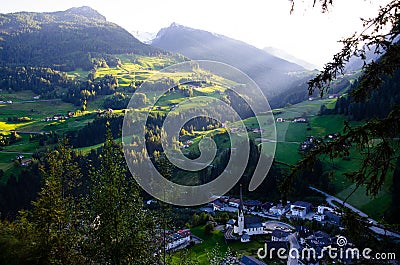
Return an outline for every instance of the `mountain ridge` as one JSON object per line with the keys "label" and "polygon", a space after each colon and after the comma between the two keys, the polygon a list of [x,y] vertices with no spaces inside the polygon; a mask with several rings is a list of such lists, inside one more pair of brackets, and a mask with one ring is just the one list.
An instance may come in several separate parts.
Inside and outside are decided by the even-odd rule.
{"label": "mountain ridge", "polygon": [[284,91],[294,78],[293,73],[307,71],[303,67],[272,55],[264,51],[242,41],[233,39],[222,35],[213,33],[203,30],[195,29],[175,23],[172,23],[169,27],[161,29],[151,44],[161,49],[179,53],[192,59],[198,60],[202,59],[219,61],[234,66],[250,76],[260,87],[266,95],[270,96]]}
{"label": "mountain ridge", "polygon": [[313,70],[317,69],[317,66],[306,61],[302,59],[296,57],[290,54],[285,51],[278,48],[272,47],[267,47],[263,48],[263,50],[270,54],[283,59],[290,62],[297,64],[308,70]]}
{"label": "mountain ridge", "polygon": [[62,11],[39,13],[41,12],[23,12],[4,14],[0,14],[0,65],[27,65],[48,67],[64,71],[69,71],[79,68],[89,70],[93,68],[93,58],[102,58],[109,54],[118,54],[129,53],[143,55],[155,55],[167,52],[141,42],[125,29],[114,23],[107,21],[105,17],[95,10],[86,6],[72,8]]}

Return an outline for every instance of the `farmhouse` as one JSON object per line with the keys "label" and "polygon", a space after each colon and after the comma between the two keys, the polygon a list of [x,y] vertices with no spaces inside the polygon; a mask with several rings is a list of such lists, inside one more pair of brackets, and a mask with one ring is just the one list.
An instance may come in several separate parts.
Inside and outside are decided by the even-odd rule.
{"label": "farmhouse", "polygon": [[331,94],[327,97],[330,99],[338,98],[342,95],[338,94]]}
{"label": "farmhouse", "polygon": [[298,117],[294,118],[293,122],[298,123],[306,123],[307,121],[308,120],[304,117]]}

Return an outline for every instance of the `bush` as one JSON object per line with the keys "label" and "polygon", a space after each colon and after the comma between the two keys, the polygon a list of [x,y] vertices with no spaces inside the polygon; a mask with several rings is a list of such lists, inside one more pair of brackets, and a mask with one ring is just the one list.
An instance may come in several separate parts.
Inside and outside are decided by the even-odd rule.
{"label": "bush", "polygon": [[214,229],[214,225],[211,223],[209,223],[205,225],[204,230],[204,231],[206,235],[210,235]]}

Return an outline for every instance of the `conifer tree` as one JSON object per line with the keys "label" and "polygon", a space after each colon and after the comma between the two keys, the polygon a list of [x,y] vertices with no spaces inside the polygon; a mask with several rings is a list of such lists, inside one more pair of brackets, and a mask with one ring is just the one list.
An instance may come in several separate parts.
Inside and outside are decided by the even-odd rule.
{"label": "conifer tree", "polygon": [[121,146],[114,141],[112,137],[111,131],[107,125],[106,139],[100,157],[101,164],[99,168],[93,170],[91,174],[92,186],[88,201],[87,212],[87,238],[84,249],[91,261],[96,263],[117,264],[156,264],[160,254],[155,227],[155,222],[148,212],[143,209],[143,203],[139,193],[139,189],[131,176],[127,174],[127,167],[123,155]]}

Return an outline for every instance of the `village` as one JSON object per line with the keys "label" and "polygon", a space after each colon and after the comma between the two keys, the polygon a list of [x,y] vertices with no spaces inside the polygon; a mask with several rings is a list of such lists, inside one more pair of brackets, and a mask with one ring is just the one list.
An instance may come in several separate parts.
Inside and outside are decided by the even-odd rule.
{"label": "village", "polygon": [[[200,208],[201,211],[212,214],[219,212],[237,213],[237,218],[230,219],[224,224],[214,224],[222,229],[219,231],[224,234],[225,243],[229,246],[232,242],[239,242],[242,244],[246,244],[254,239],[260,240],[261,237],[269,249],[284,249],[288,251],[292,249],[297,249],[300,253],[303,248],[307,249],[312,248],[316,251],[315,257],[319,257],[323,248],[337,245],[338,240],[341,236],[338,234],[328,234],[327,232],[319,230],[314,231],[309,227],[302,225],[291,225],[292,221],[301,220],[320,223],[322,227],[327,226],[332,226],[338,229],[334,231],[341,231],[341,215],[332,205],[314,205],[308,202],[302,201],[291,202],[287,201],[284,205],[281,201],[277,203],[269,202],[263,202],[256,200],[243,200],[241,190],[239,198],[224,196],[211,197],[209,203]],[[169,235],[166,247],[166,251],[175,251],[190,246],[192,241],[198,244],[203,240],[191,234],[189,229],[172,232]],[[260,265],[267,264],[253,256],[244,255],[238,260],[239,264]],[[288,259],[288,264],[321,264],[319,258],[309,257],[305,260],[299,259],[294,263]],[[338,259],[341,263],[347,260]]]}

